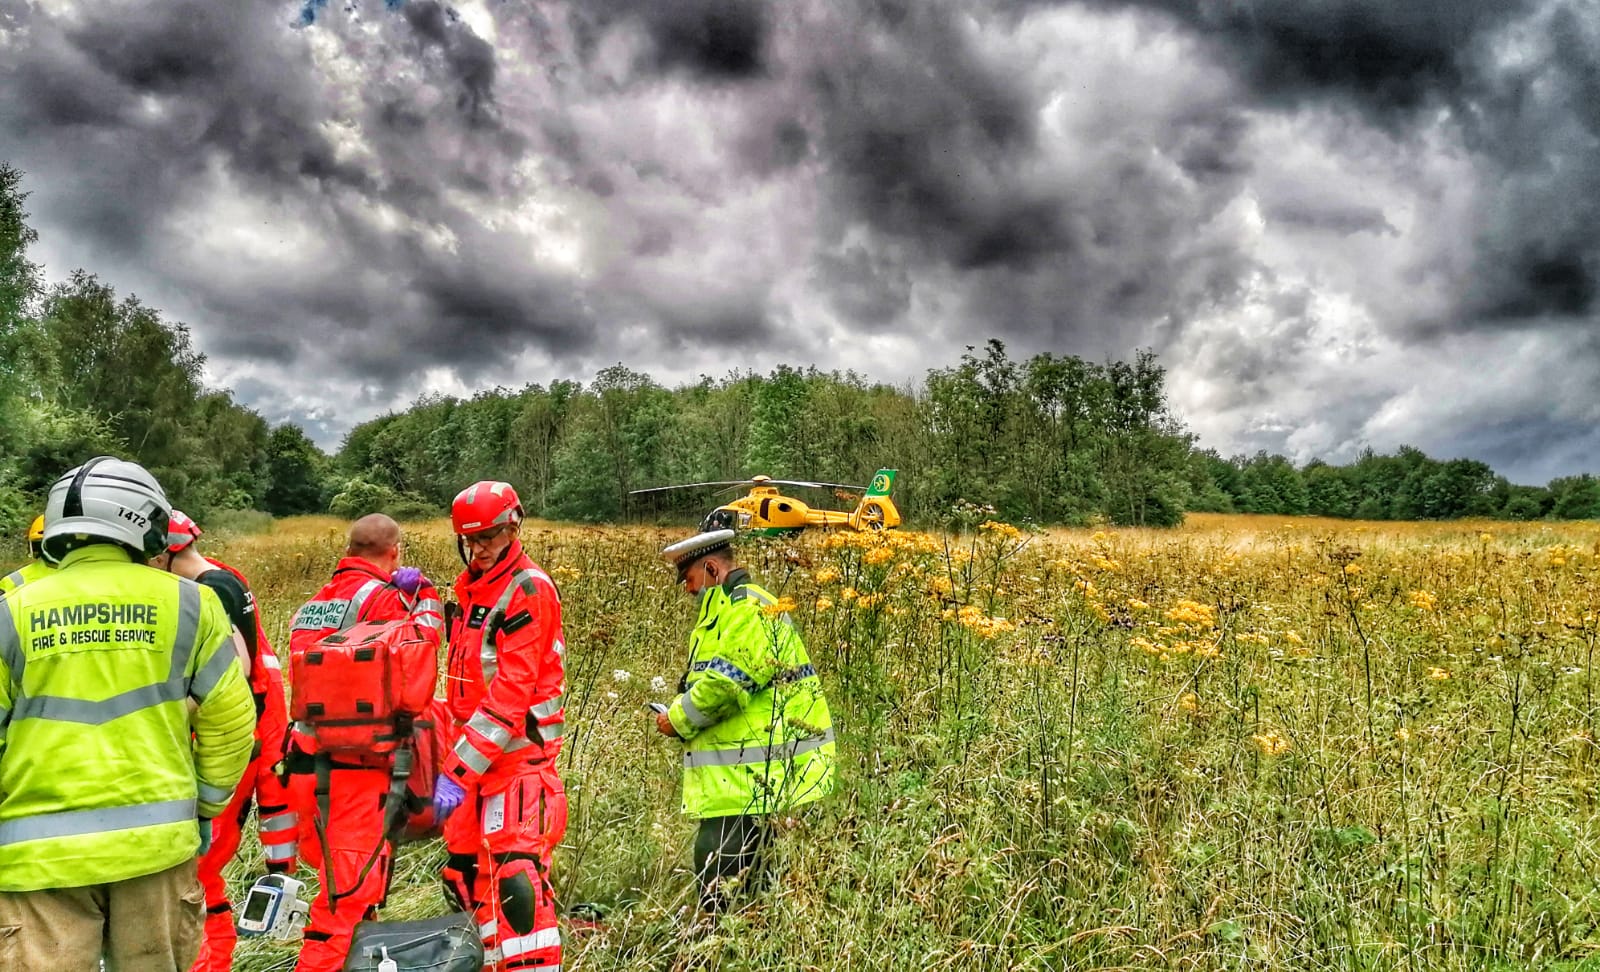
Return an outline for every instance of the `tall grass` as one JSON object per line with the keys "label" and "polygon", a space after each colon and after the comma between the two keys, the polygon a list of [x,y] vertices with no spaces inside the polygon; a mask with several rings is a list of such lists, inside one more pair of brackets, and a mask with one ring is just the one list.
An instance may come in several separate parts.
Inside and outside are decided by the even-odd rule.
{"label": "tall grass", "polygon": [[[1600,830],[1595,801],[1597,526],[1424,526],[1197,516],[1183,531],[1023,534],[999,523],[965,536],[842,535],[744,547],[741,555],[766,586],[791,600],[840,726],[839,792],[788,821],[778,847],[784,876],[758,905],[707,930],[691,926],[690,825],[678,815],[676,747],[656,735],[640,704],[669,695],[681,672],[692,608],[656,555],[666,532],[527,527],[526,546],[562,585],[570,668],[567,748],[562,756],[573,816],[557,865],[560,897],[609,907],[603,928],[569,932],[566,968],[873,969],[1243,968],[1372,970],[1579,967],[1600,948],[1595,913]],[[274,644],[284,650],[291,612],[322,583],[340,552],[343,523],[294,519],[215,551],[251,576]],[[442,912],[436,845],[405,849],[385,914],[407,917]],[[444,525],[414,529],[406,554],[446,588],[459,564]],[[251,941],[240,946],[239,969],[288,968],[294,947]],[[231,873],[240,889],[261,869],[253,843]]]}

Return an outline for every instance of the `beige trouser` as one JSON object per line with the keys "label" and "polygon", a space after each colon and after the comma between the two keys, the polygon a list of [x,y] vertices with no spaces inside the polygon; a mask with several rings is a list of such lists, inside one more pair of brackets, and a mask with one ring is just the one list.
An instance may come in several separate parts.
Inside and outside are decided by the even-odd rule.
{"label": "beige trouser", "polygon": [[190,860],[162,872],[113,883],[85,887],[24,892],[0,892],[0,969],[34,972],[97,972],[103,955],[107,972],[187,972],[198,954],[204,919],[204,893],[197,876],[197,861]]}

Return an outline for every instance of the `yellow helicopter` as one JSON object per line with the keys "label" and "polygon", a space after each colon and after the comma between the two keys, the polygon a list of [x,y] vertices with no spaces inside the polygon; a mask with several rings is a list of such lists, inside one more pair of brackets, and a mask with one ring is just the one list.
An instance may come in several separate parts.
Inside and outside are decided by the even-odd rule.
{"label": "yellow helicopter", "polygon": [[[898,470],[879,469],[867,487],[822,482],[777,480],[761,474],[746,480],[672,485],[632,491],[631,496],[705,487],[750,488],[749,493],[715,509],[704,518],[701,530],[732,529],[770,535],[792,533],[809,527],[832,528],[844,527],[865,531],[895,528],[901,524],[901,517],[891,497]],[[851,511],[817,508],[779,491],[780,486],[841,490],[861,494],[861,499]]]}

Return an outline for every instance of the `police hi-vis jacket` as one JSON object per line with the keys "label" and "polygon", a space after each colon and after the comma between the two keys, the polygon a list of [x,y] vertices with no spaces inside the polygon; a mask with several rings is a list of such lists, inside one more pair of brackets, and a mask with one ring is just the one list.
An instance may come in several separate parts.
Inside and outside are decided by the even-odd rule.
{"label": "police hi-vis jacket", "polygon": [[819,799],[833,789],[835,745],[830,712],[818,678],[801,639],[786,613],[778,613],[774,596],[750,581],[745,571],[737,568],[718,586],[703,591],[696,625],[690,636],[690,657],[682,693],[669,707],[668,718],[687,744],[683,759],[683,813],[692,818],[775,813]]}
{"label": "police hi-vis jacket", "polygon": [[0,598],[0,892],[96,885],[156,873],[194,857],[199,845],[196,816],[214,817],[224,810],[249,760],[253,743],[254,704],[231,640],[232,625],[215,593],[187,579],[136,563],[120,547],[104,543],[71,551],[54,571]]}

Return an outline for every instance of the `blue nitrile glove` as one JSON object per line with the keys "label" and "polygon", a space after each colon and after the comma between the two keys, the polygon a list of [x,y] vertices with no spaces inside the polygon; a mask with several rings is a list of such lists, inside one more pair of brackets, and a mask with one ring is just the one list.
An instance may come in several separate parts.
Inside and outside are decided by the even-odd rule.
{"label": "blue nitrile glove", "polygon": [[465,789],[449,776],[441,776],[437,779],[432,799],[435,824],[442,824],[449,815],[460,806],[465,796]]}
{"label": "blue nitrile glove", "polygon": [[211,848],[213,835],[212,828],[212,819],[198,816],[197,821],[200,839],[200,844],[197,854],[198,858],[205,856]]}
{"label": "blue nitrile glove", "polygon": [[426,579],[421,569],[416,567],[408,566],[398,568],[392,575],[392,582],[394,586],[408,595],[415,595],[422,584]]}

